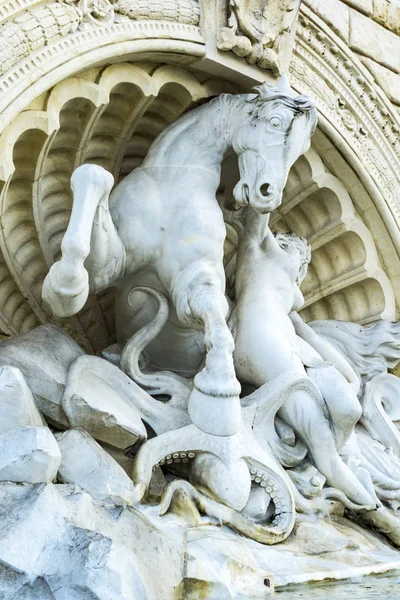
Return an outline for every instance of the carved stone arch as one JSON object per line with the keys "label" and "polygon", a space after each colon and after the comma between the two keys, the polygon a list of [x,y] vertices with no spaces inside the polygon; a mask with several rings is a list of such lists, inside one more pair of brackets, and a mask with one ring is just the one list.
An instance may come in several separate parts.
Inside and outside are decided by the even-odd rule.
{"label": "carved stone arch", "polygon": [[368,229],[375,245],[381,266],[389,279],[398,309],[380,312],[390,319],[398,318],[400,302],[398,281],[400,270],[399,254],[400,194],[400,182],[398,175],[400,168],[400,120],[393,106],[358,59],[341,41],[329,27],[306,6],[302,6],[293,57],[290,69],[292,86],[299,92],[312,96],[315,100],[319,115],[319,124],[313,139],[313,147],[321,157],[328,170],[344,183],[359,217]]}
{"label": "carved stone arch", "polygon": [[144,56],[148,60],[161,58],[169,62],[191,62],[203,56],[205,51],[203,38],[197,26],[184,24],[179,22],[137,21],[127,19],[123,22],[105,27],[95,27],[62,35],[52,44],[44,45],[12,66],[0,79],[0,130],[33,100],[39,95],[66,78],[87,69],[114,61],[118,57],[134,58],[138,60]]}

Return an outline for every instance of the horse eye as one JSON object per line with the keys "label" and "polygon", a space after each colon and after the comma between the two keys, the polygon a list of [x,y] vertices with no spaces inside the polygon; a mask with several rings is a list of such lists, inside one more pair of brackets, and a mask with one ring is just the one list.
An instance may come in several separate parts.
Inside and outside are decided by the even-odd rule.
{"label": "horse eye", "polygon": [[280,128],[283,122],[283,120],[281,116],[275,115],[276,116],[272,116],[269,120],[269,124],[273,127],[276,128]]}

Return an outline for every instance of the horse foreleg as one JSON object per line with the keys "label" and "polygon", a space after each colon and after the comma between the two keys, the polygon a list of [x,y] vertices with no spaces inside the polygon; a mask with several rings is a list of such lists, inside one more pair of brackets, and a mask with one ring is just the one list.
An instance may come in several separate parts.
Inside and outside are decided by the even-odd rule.
{"label": "horse foreleg", "polygon": [[57,316],[67,317],[77,313],[84,305],[90,291],[96,292],[104,288],[124,270],[125,252],[108,210],[108,198],[114,182],[112,175],[100,166],[87,164],[76,169],[71,178],[71,186],[74,198],[70,221],[61,245],[62,258],[53,265],[44,281],[42,292],[43,299]]}
{"label": "horse foreleg", "polygon": [[232,435],[238,431],[241,421],[241,413],[239,397],[240,391],[240,385],[236,378],[233,360],[234,340],[226,322],[229,309],[222,286],[218,278],[204,272],[197,276],[187,287],[183,312],[181,303],[176,303],[178,315],[184,321],[203,330],[206,349],[206,364],[202,371],[195,376],[193,389],[189,402],[189,413],[193,422],[203,431],[217,435]]}

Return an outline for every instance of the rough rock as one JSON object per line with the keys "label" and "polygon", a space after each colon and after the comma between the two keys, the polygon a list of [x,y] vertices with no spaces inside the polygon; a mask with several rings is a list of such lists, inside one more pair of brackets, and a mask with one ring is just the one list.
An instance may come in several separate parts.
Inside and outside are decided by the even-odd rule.
{"label": "rough rock", "polygon": [[54,600],[54,597],[48,584],[40,577],[33,578],[33,580],[25,573],[14,568],[0,561],[0,598],[7,600]]}
{"label": "rough rock", "polygon": [[131,477],[133,468],[133,457],[128,455],[123,451],[113,446],[108,445],[101,442],[98,442],[103,449],[119,464],[129,477]]}
{"label": "rough rock", "polygon": [[[145,516],[128,507],[115,509],[94,500],[87,494],[70,485],[53,485],[21,486],[13,484],[0,484],[0,599],[6,600],[169,600],[180,597],[175,594],[181,582],[183,570],[183,550],[180,544],[169,540],[166,535],[156,529]],[[1,564],[6,565],[5,569],[1,570]]]}
{"label": "rough rock", "polygon": [[67,384],[62,401],[63,408],[72,427],[82,427],[96,439],[112,446],[123,449],[133,445],[138,441],[147,438],[146,429],[141,419],[140,411],[132,404],[124,400],[124,390],[118,389],[118,384],[121,378],[126,378],[129,383],[129,378],[116,367],[103,359],[90,356],[82,356],[72,365],[68,375]]}
{"label": "rough rock", "polygon": [[0,366],[0,434],[6,432],[15,427],[24,426],[41,426],[45,425],[44,421],[34,401],[31,391],[27,385],[23,375],[18,368],[9,366]]}
{"label": "rough rock", "polygon": [[49,421],[63,427],[69,426],[61,405],[61,400],[64,390],[68,371],[70,364],[85,352],[60,328],[47,324],[36,328],[23,335],[17,336],[0,344],[0,365],[8,365],[18,367],[24,376],[27,384],[32,393],[39,408]]}
{"label": "rough rock", "polygon": [[0,436],[0,481],[36,483],[49,482],[55,479],[61,458],[59,447],[50,430],[46,427],[22,426],[24,427],[16,427]]}
{"label": "rough rock", "polygon": [[[201,597],[219,599],[252,600],[256,598],[268,598],[275,582],[276,587],[334,578],[357,577],[367,573],[380,573],[400,567],[399,553],[376,535],[345,519],[339,518],[320,520],[303,516],[284,546],[264,546],[236,534],[227,528],[213,525],[204,517],[201,526],[184,528],[177,525],[175,513],[160,518],[158,506],[144,508],[146,515],[126,505],[116,508],[95,500],[85,492],[72,485],[19,485],[2,483],[0,487],[0,599],[5,600],[195,600]],[[315,550],[314,543],[318,543],[318,554]]]}
{"label": "rough rock", "polygon": [[134,488],[133,483],[120,465],[83,429],[72,429],[56,435],[61,451],[62,460],[59,469],[58,478],[60,482],[77,484],[95,498],[119,505],[127,503],[133,503],[134,497]]}

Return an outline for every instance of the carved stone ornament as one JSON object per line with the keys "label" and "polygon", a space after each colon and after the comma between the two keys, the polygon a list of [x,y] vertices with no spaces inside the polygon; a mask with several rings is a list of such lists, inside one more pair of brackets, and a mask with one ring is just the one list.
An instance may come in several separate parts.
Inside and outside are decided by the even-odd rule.
{"label": "carved stone ornament", "polygon": [[[399,379],[388,373],[400,360],[399,324],[380,321],[370,327],[328,320],[305,323],[299,313],[305,303],[301,288],[311,257],[310,245],[294,232],[271,232],[269,216],[280,204],[291,165],[309,148],[318,117],[312,99],[293,92],[284,76],[273,85],[264,83],[248,94],[223,94],[183,115],[154,140],[142,164],[114,186],[114,177],[104,168],[87,162],[72,174],[73,208],[58,260],[50,268],[42,288],[43,299],[56,317],[73,317],[83,308],[90,294],[114,287],[116,298],[117,343],[102,350],[102,357],[86,354],[59,326],[43,325],[0,344],[0,504],[7,517],[1,529],[1,569],[13,568],[29,576],[26,583],[43,599],[72,598],[77,592],[100,598],[171,599],[181,583],[183,561],[187,580],[199,580],[201,567],[210,570],[211,554],[232,562],[226,551],[238,543],[239,553],[266,550],[261,546],[293,542],[295,523],[313,527],[312,554],[346,549],[355,539],[393,563],[399,554],[346,520],[339,527],[353,534],[332,533],[334,516],[348,515],[365,527],[372,526],[400,547],[400,440]],[[217,201],[223,160],[236,153],[240,175],[230,197]],[[265,587],[273,585],[264,568],[250,566],[245,597],[265,597]],[[227,224],[237,231],[236,260],[227,295],[224,248]],[[15,550],[35,521],[34,547],[24,554]],[[295,561],[296,547],[286,546],[278,559]],[[195,546],[205,530],[213,550],[203,563],[207,541]],[[158,582],[150,575],[153,562],[167,574]],[[213,542],[215,534],[228,541],[222,552]],[[186,534],[184,552],[180,540]]]}
{"label": "carved stone ornament", "polygon": [[33,53],[46,46],[50,46],[55,42],[77,31],[89,31],[95,28],[106,28],[112,25],[121,25],[130,21],[163,21],[193,26],[198,26],[200,19],[200,8],[198,0],[169,0],[168,4],[160,0],[68,0],[64,2],[58,0],[38,6],[34,6],[12,18],[0,24],[0,54],[1,58],[0,75],[4,74],[22,59],[28,57]]}
{"label": "carved stone ornament", "polygon": [[223,27],[219,33],[217,43],[219,49],[234,52],[237,56],[244,57],[251,65],[256,63],[259,67],[271,70],[276,75],[282,72],[281,56],[286,35],[293,27],[297,17],[301,0],[228,0],[228,27]]}

